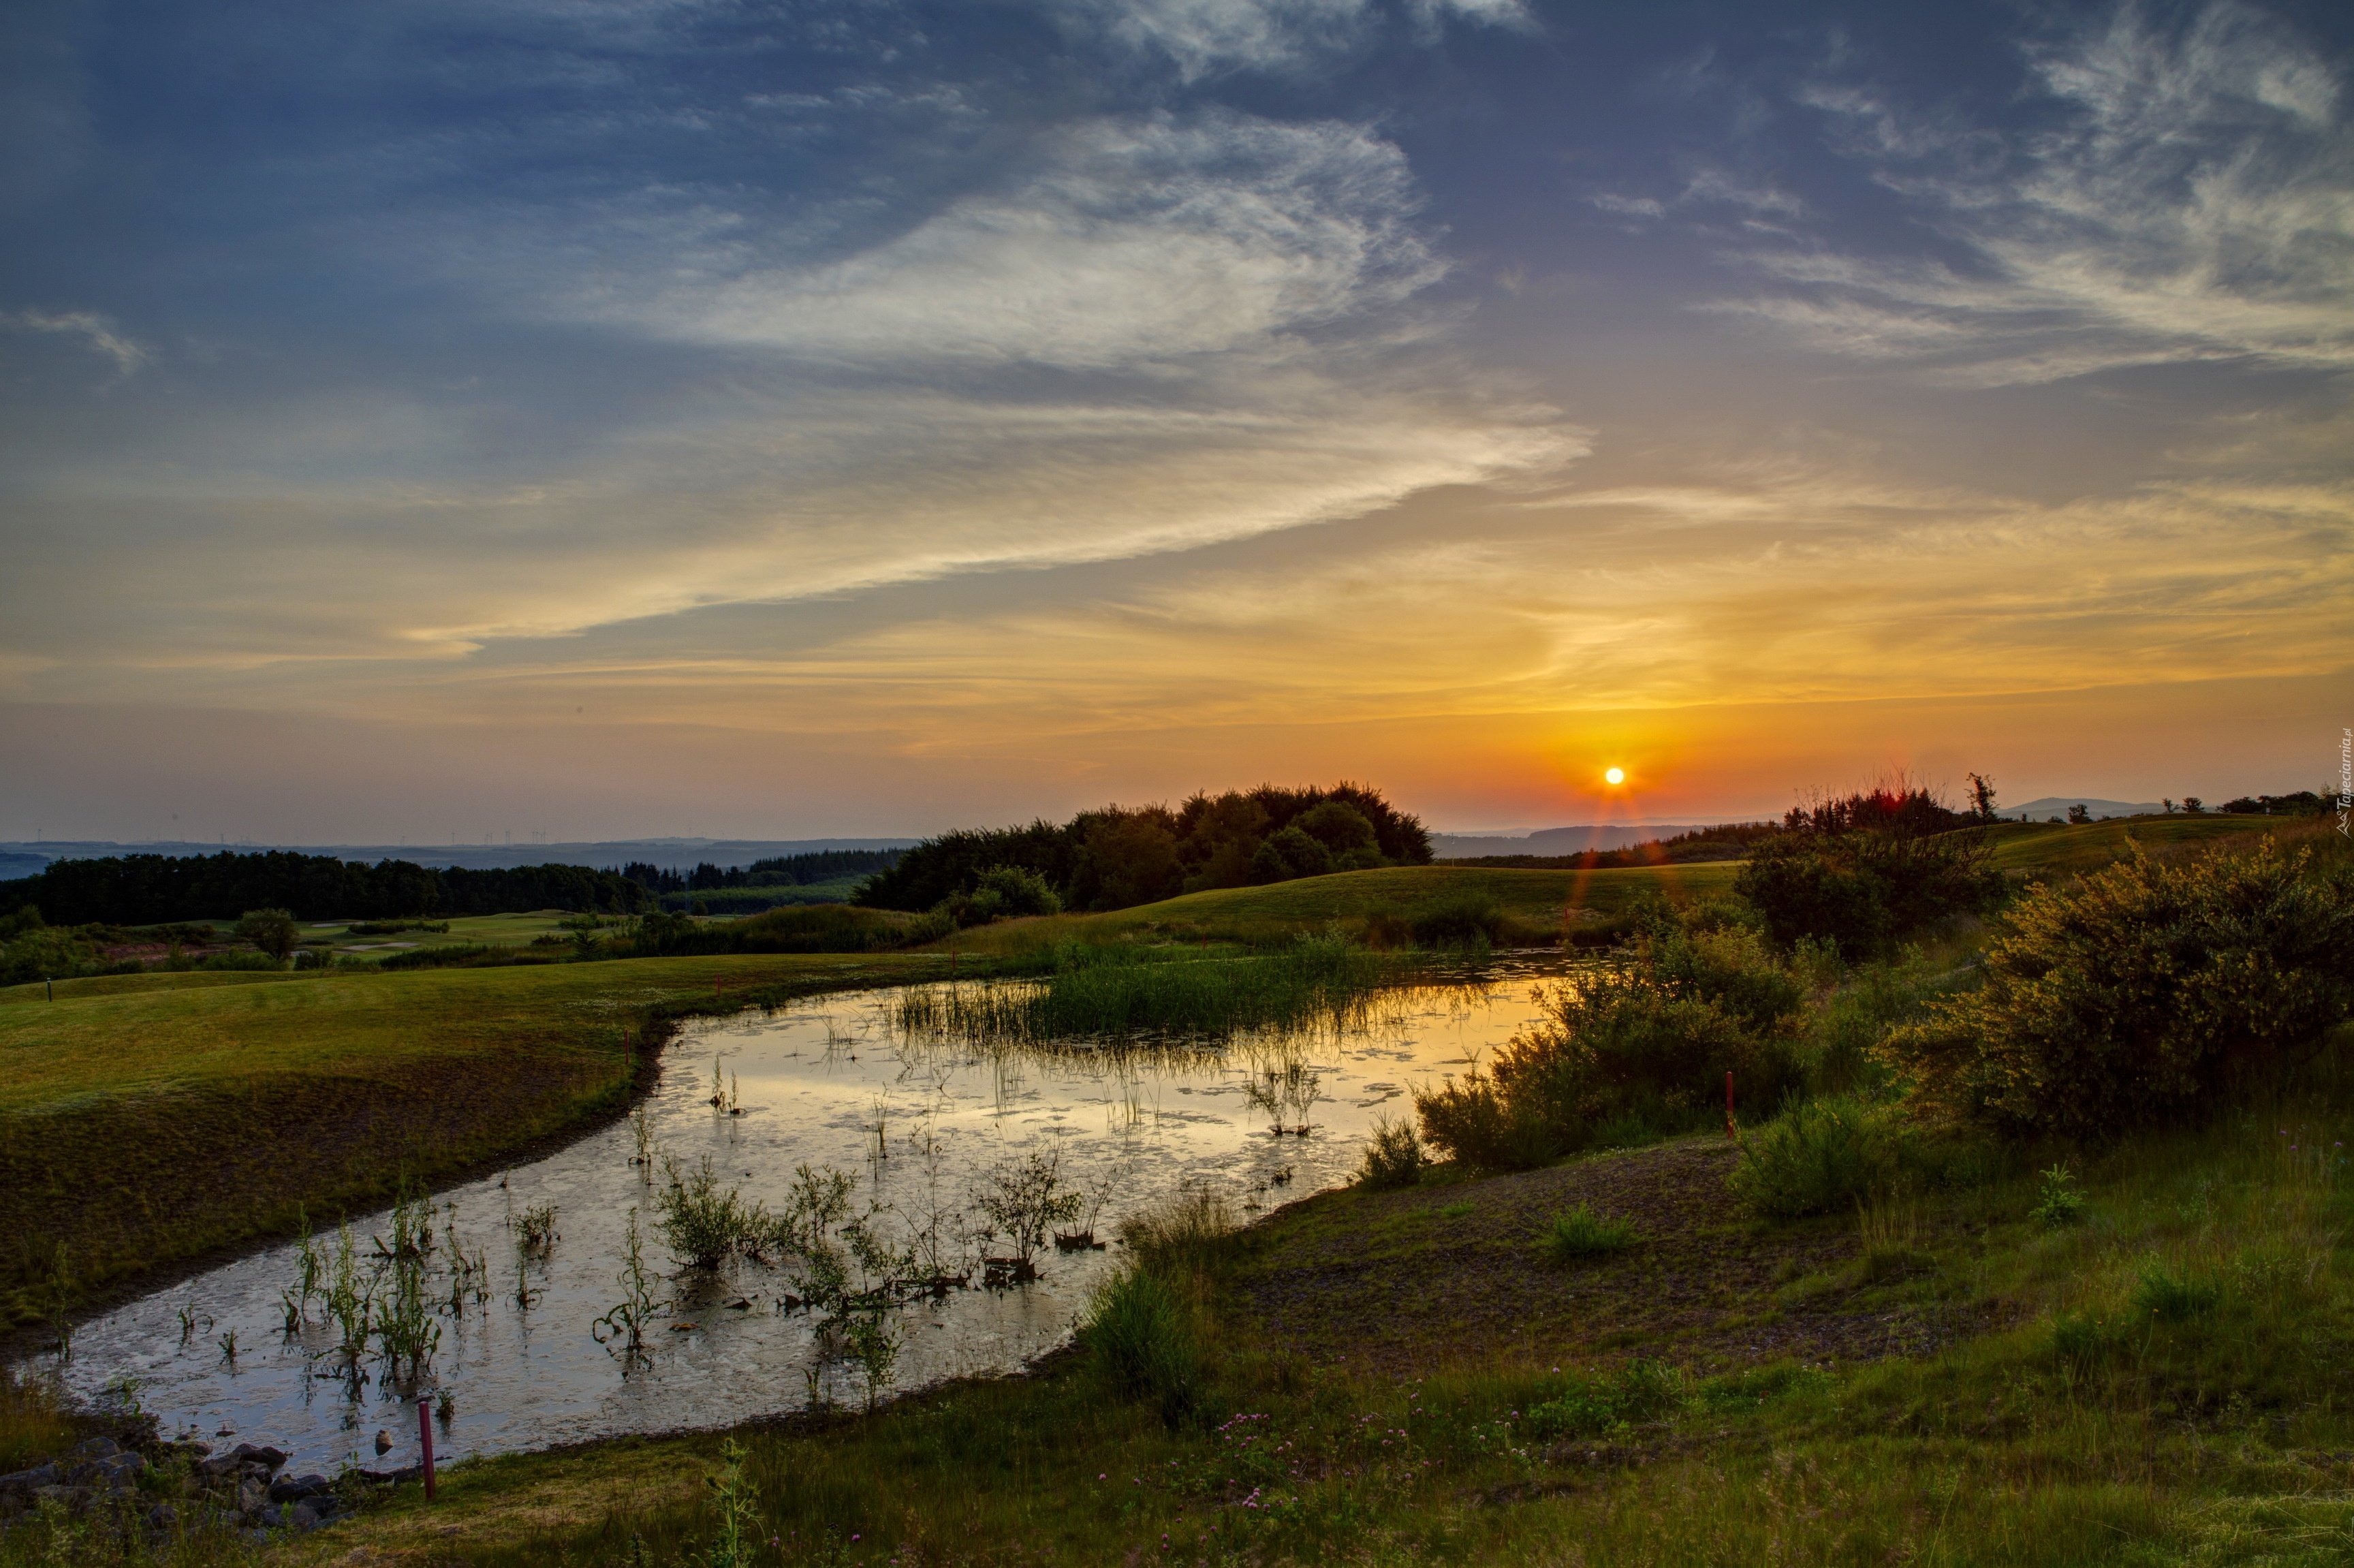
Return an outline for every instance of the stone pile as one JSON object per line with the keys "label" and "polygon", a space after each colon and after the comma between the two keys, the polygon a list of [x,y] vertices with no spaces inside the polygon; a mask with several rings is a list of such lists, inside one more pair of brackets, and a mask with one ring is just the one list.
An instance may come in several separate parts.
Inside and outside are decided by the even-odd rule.
{"label": "stone pile", "polygon": [[216,1455],[203,1443],[160,1446],[154,1459],[102,1435],[87,1439],[62,1457],[0,1478],[0,1522],[51,1506],[71,1516],[109,1519],[157,1534],[170,1532],[185,1520],[261,1531],[276,1528],[308,1531],[328,1520],[346,1507],[329,1477],[314,1474],[281,1477],[288,1456],[278,1448],[242,1443],[228,1453]]}

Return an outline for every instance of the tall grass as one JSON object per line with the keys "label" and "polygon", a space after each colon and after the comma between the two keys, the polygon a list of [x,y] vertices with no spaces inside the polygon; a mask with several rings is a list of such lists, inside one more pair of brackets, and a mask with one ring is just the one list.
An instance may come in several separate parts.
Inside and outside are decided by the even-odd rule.
{"label": "tall grass", "polygon": [[1031,1047],[1108,1041],[1225,1041],[1246,1033],[1309,1036],[1360,1027],[1371,1015],[1375,991],[1393,973],[1384,959],[1337,938],[1311,936],[1270,954],[1204,958],[1149,953],[1130,947],[1065,948],[1055,953],[1053,971],[1040,980],[917,987],[897,1003],[894,1021],[902,1033],[915,1040]]}

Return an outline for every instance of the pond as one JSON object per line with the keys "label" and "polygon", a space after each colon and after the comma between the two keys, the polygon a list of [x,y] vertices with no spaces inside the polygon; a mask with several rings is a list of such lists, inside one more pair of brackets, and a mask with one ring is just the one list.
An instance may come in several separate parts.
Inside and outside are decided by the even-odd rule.
{"label": "pond", "polygon": [[[751,1259],[707,1275],[677,1267],[654,1225],[663,1159],[693,1171],[707,1157],[722,1183],[781,1212],[801,1166],[851,1174],[859,1210],[879,1202],[902,1236],[928,1227],[970,1262],[991,1245],[972,1234],[975,1192],[1033,1151],[1049,1154],[1083,1212],[1063,1227],[1110,1239],[1120,1218],[1194,1185],[1222,1192],[1241,1218],[1348,1179],[1376,1115],[1408,1113],[1411,1087],[1461,1068],[1536,1018],[1540,986],[1564,971],[1560,959],[1504,957],[1461,981],[1392,991],[1348,1030],[1289,1042],[1246,1038],[1219,1050],[998,1049],[912,1037],[898,1026],[903,990],[844,994],[691,1026],[671,1046],[642,1112],[502,1173],[432,1193],[435,1245],[420,1273],[439,1341],[421,1377],[392,1379],[373,1356],[349,1365],[317,1300],[291,1332],[283,1299],[302,1272],[297,1245],[275,1245],[99,1317],[79,1329],[64,1379],[85,1396],[128,1387],[170,1434],[271,1443],[306,1467],[406,1466],[419,1457],[418,1395],[437,1401],[436,1457],[525,1450],[621,1434],[712,1426],[867,1395],[861,1375],[792,1299],[789,1272]],[[1119,1248],[1060,1250],[1050,1241],[1037,1255],[1038,1278],[1009,1288],[961,1287],[914,1299],[890,1316],[902,1345],[886,1395],[961,1374],[1008,1372],[1064,1342]],[[591,1331],[616,1303],[632,1216],[642,1229],[652,1294],[670,1309],[650,1326],[645,1363],[627,1368]],[[392,1243],[390,1213],[352,1217],[355,1271],[387,1276],[376,1242]],[[520,1244],[525,1212],[553,1204],[553,1241],[540,1253]],[[1266,1105],[1268,1069],[1285,1065],[1288,1104]],[[316,1244],[331,1270],[340,1239],[331,1224]],[[1310,1131],[1274,1134],[1269,1110]],[[656,1151],[653,1166],[634,1163],[642,1135]]]}

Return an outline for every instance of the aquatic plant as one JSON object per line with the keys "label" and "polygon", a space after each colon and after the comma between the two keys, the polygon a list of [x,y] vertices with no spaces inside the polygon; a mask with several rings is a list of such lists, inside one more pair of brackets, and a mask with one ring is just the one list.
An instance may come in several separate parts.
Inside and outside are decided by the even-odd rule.
{"label": "aquatic plant", "polygon": [[368,1341],[374,1306],[373,1281],[361,1279],[353,1235],[347,1222],[339,1225],[338,1246],[325,1292],[326,1315],[338,1332],[338,1348],[348,1366],[355,1367]]}
{"label": "aquatic plant", "polygon": [[1269,1118],[1271,1134],[1279,1138],[1288,1133],[1305,1137],[1310,1130],[1309,1117],[1316,1101],[1321,1097],[1321,1075],[1295,1057],[1258,1069],[1245,1084],[1246,1098]]}
{"label": "aquatic plant", "polygon": [[674,1160],[666,1167],[666,1186],[657,1199],[657,1225],[665,1245],[682,1264],[692,1268],[714,1269],[737,1254],[756,1254],[772,1227],[762,1204],[744,1202],[737,1187],[722,1187],[707,1154],[695,1170],[683,1175]]}
{"label": "aquatic plant", "polygon": [[1368,1018],[1374,991],[1392,975],[1388,960],[1337,937],[1303,937],[1276,954],[1202,958],[1150,953],[1131,947],[1060,948],[1053,970],[1044,980],[917,987],[905,993],[890,1013],[896,1030],[912,1040],[969,1042],[989,1046],[1067,1047],[1100,1041],[1227,1040],[1249,1031],[1282,1037],[1331,1033],[1359,1026]]}
{"label": "aquatic plant", "polygon": [[1005,1235],[1013,1250],[1013,1257],[1027,1270],[1052,1228],[1076,1216],[1084,1202],[1083,1195],[1065,1183],[1060,1171],[1060,1149],[1033,1149],[1021,1158],[1002,1161],[991,1171],[974,1194],[974,1204],[997,1233]]}
{"label": "aquatic plant", "polygon": [[669,1310],[669,1303],[654,1301],[643,1263],[638,1209],[631,1207],[626,1220],[624,1264],[617,1278],[624,1292],[623,1298],[590,1326],[593,1339],[621,1361],[624,1375],[639,1365],[651,1365],[651,1357],[645,1349],[644,1330],[650,1322]]}
{"label": "aquatic plant", "polygon": [[553,1245],[559,1237],[555,1228],[557,1208],[551,1201],[527,1206],[511,1221],[518,1254],[527,1257],[546,1258],[552,1254]]}

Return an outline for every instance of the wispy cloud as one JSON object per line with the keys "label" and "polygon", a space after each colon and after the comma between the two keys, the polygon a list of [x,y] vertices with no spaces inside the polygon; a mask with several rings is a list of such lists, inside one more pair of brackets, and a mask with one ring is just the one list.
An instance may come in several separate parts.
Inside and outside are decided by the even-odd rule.
{"label": "wispy cloud", "polygon": [[143,345],[121,332],[107,316],[88,311],[53,312],[29,310],[14,313],[0,313],[0,327],[16,331],[78,337],[92,351],[112,361],[121,376],[129,376],[148,362],[151,354]]}
{"label": "wispy cloud", "polygon": [[681,216],[687,239],[638,249],[631,270],[591,270],[557,297],[557,308],[666,336],[723,346],[761,346],[849,363],[1023,362],[1082,369],[1115,368],[1264,346],[1274,337],[1397,302],[1438,278],[1444,268],[1410,220],[1419,199],[1399,149],[1358,126],[1329,122],[1289,125],[1231,113],[1087,122],[1059,129],[1032,150],[997,188],[962,196],[885,243],[843,259],[810,266],[790,259],[798,238],[697,201]]}
{"label": "wispy cloud", "polygon": [[[1384,10],[1371,0],[1045,0],[1068,26],[1107,37],[1131,50],[1165,58],[1188,81],[1232,69],[1293,71],[1324,58],[1360,47],[1380,26]],[[1523,0],[1411,0],[1406,12],[1426,31],[1455,18],[1492,26],[1520,27],[1531,25]]]}
{"label": "wispy cloud", "polygon": [[1941,378],[1978,386],[2053,380],[2119,366],[2231,357],[2317,369],[2354,366],[2354,132],[2339,111],[2343,88],[2328,61],[2287,28],[2247,6],[2223,0],[2175,28],[2126,4],[2098,26],[2027,49],[2029,78],[2054,111],[2046,129],[2002,135],[1942,113],[1913,113],[1881,90],[1851,80],[1816,81],[1798,96],[1824,116],[1837,144],[1903,197],[1954,260],[1858,256],[1829,243],[1744,251],[1742,260],[1804,291],[1717,302],[1711,308],[1766,318],[1829,352],[1924,361]]}

